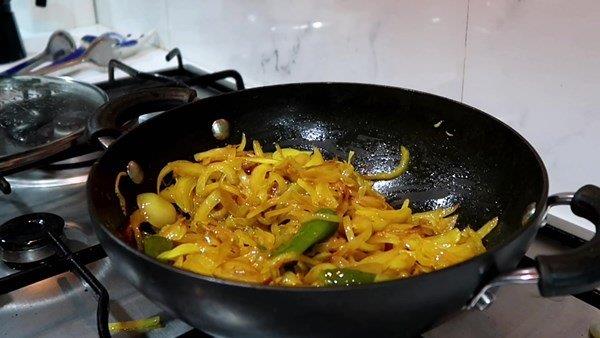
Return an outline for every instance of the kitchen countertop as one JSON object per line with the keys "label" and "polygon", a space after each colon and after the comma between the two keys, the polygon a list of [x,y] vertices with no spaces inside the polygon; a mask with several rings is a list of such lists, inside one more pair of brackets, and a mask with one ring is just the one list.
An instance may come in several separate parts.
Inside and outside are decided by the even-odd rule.
{"label": "kitchen countertop", "polygon": [[[495,63],[478,55],[483,55],[477,52],[477,43],[465,47],[475,56],[464,59],[469,71],[464,76],[465,84],[463,101],[488,111],[513,127],[531,141],[544,160],[549,172],[551,193],[566,190],[574,190],[585,183],[593,183],[600,184],[600,171],[596,170],[600,165],[600,158],[588,155],[600,147],[600,136],[597,132],[599,119],[594,119],[593,101],[591,97],[586,100],[583,95],[576,108],[571,110],[567,104],[557,106],[554,102],[546,102],[542,94],[544,90],[550,90],[558,96],[561,89],[568,90],[568,81],[558,84],[556,88],[549,85],[542,88],[534,87],[531,96],[518,93],[525,88],[515,89],[508,80],[512,73],[505,70],[512,69],[524,72],[523,86],[534,85],[536,80],[535,74],[524,71],[529,65],[528,61],[515,58],[504,64]],[[573,215],[567,206],[550,209],[548,219],[549,223],[583,238],[590,238],[593,234],[594,225]],[[164,57],[167,50],[156,47],[151,47],[123,61],[140,70],[154,70],[173,66],[176,60],[166,63]],[[107,77],[106,70],[95,65],[70,76],[76,79],[89,82],[105,81]],[[544,102],[541,106],[548,113],[542,118],[534,118],[533,112],[518,109],[519,100],[538,100]],[[469,29],[471,41],[483,40],[490,30],[484,16],[480,21],[474,20]],[[23,38],[28,51],[42,50],[49,33],[41,33]],[[85,34],[93,33],[98,34],[109,29],[99,24],[70,30],[76,39]],[[247,83],[256,85],[265,81],[252,75],[248,77],[242,70],[242,74]],[[497,83],[490,83],[485,78],[487,74],[497,75]],[[518,40],[518,30],[512,27],[507,34],[512,35]],[[208,69],[205,63],[195,63],[208,72],[223,69]],[[182,49],[185,63],[195,65],[186,58],[186,49]],[[503,44],[510,44],[514,40],[504,39]],[[0,71],[11,66],[11,64],[0,66]],[[595,23],[588,23],[590,30],[594,27]],[[117,71],[117,78],[125,75]],[[492,101],[486,101],[486,97],[493,97]],[[566,21],[561,25],[566,25],[570,22]],[[568,116],[563,111],[569,111]]]}

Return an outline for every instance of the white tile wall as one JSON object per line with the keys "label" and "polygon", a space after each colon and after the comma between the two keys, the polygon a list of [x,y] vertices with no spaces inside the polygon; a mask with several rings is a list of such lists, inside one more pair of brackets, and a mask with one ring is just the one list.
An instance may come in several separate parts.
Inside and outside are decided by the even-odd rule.
{"label": "white tile wall", "polygon": [[148,32],[152,30],[156,30],[159,37],[158,43],[164,47],[169,46],[168,15],[167,0],[96,0],[96,11],[99,24],[109,27],[120,33],[137,35]]}
{"label": "white tile wall", "polygon": [[460,95],[464,52],[464,35],[466,23],[467,0],[439,1],[386,0],[378,2],[376,6],[369,2],[355,0],[297,1],[252,0],[243,2],[231,0],[127,1],[97,0],[99,23],[122,30],[158,28],[164,45],[180,47],[186,58],[207,69],[237,68],[252,85],[304,81],[351,81],[381,83],[410,87],[430,91],[458,99]]}
{"label": "white tile wall", "polygon": [[[464,101],[499,117],[524,135],[540,153],[549,171],[551,192],[572,191],[587,183],[600,184],[599,157],[600,139],[600,54],[600,3],[596,0],[581,0],[565,2],[558,0],[490,0],[486,1],[471,1],[465,78]],[[561,209],[558,214],[575,222],[581,222],[566,209]]]}
{"label": "white tile wall", "polygon": [[23,36],[44,32],[51,32],[58,29],[67,29],[76,27],[93,25],[96,23],[93,0],[48,0],[46,7],[36,7],[34,0],[12,0],[11,5],[21,31]]}

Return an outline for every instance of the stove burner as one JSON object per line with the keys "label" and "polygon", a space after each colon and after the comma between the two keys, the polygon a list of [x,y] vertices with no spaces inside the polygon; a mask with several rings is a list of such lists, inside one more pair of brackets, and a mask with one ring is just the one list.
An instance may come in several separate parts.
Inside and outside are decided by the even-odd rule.
{"label": "stove burner", "polygon": [[10,267],[28,267],[32,264],[39,264],[45,259],[56,254],[70,266],[70,270],[76,274],[89,285],[98,298],[97,319],[98,335],[103,338],[110,337],[108,326],[109,296],[107,291],[88,269],[76,257],[60,238],[66,222],[59,216],[49,213],[32,213],[13,218],[0,226],[0,252],[2,260]]}
{"label": "stove burner", "polygon": [[50,234],[56,237],[61,237],[65,222],[61,217],[50,213],[32,213],[13,218],[0,226],[0,257],[9,267],[17,269],[22,269],[38,263],[47,258],[55,254],[55,247],[51,238]]}

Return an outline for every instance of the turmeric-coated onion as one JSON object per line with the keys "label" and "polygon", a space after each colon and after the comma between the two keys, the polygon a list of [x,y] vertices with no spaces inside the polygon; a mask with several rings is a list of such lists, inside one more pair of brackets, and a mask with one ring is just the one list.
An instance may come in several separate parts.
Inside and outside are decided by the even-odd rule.
{"label": "turmeric-coated onion", "polygon": [[137,196],[137,204],[139,209],[147,222],[148,222],[155,227],[160,228],[168,224],[172,224],[176,221],[177,215],[175,208],[171,203],[155,193],[144,193]]}

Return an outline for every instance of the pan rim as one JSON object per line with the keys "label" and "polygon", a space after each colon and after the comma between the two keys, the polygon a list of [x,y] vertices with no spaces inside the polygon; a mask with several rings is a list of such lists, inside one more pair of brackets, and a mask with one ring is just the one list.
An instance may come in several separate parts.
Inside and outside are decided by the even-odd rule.
{"label": "pan rim", "polygon": [[[257,284],[229,280],[203,275],[177,268],[159,261],[126,244],[123,240],[119,239],[101,220],[91,198],[92,190],[91,182],[98,166],[104,159],[126,134],[119,137],[101,156],[92,167],[87,182],[87,189],[88,208],[93,225],[124,250],[149,263],[165,269],[172,273],[206,282],[215,283],[230,287],[238,287],[260,291],[297,292],[301,293],[306,292],[348,292],[354,290],[367,290],[387,287],[404,283],[415,283],[421,280],[440,277],[444,274],[453,272],[467,265],[493,261],[492,256],[520,237],[532,227],[539,227],[546,212],[549,185],[547,171],[543,161],[533,146],[517,131],[499,119],[479,109],[453,99],[434,94],[412,89],[386,85],[351,82],[299,82],[257,87],[222,94],[195,101],[172,109],[173,111],[200,102],[226,99],[231,96],[240,93],[251,93],[280,88],[303,86],[313,86],[317,87],[328,86],[338,86],[342,87],[351,86],[378,88],[390,90],[397,90],[419,95],[427,96],[453,104],[458,105],[491,120],[517,138],[532,154],[539,167],[542,178],[542,191],[539,198],[535,203],[535,211],[528,225],[521,227],[515,231],[504,241],[479,255],[454,265],[420,275],[368,284],[343,287],[330,286],[318,287],[288,287]],[[144,124],[152,124],[150,120]]]}

